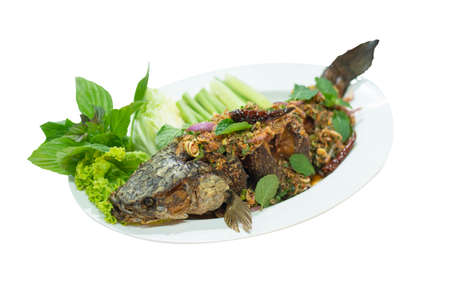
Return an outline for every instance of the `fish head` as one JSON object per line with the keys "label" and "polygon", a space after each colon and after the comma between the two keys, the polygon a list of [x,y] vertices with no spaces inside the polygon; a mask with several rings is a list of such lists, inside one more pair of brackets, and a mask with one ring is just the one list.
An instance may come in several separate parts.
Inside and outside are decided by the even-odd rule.
{"label": "fish head", "polygon": [[113,206],[112,214],[121,222],[130,223],[149,224],[156,220],[169,220],[185,219],[191,214],[201,214],[207,211],[217,209],[225,201],[229,187],[223,178],[213,173],[211,167],[204,162],[192,160],[188,161],[176,155],[171,149],[156,154],[151,161],[146,162],[139,167],[126,183],[111,194],[109,199]]}

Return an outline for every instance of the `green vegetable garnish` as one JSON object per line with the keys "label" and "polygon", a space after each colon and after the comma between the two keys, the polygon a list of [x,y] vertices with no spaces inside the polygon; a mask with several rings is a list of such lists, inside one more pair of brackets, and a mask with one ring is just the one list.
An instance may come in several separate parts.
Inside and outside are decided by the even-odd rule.
{"label": "green vegetable garnish", "polygon": [[352,129],[350,119],[346,113],[342,111],[335,110],[332,119],[333,126],[336,131],[342,136],[342,141],[345,143],[352,133]]}
{"label": "green vegetable garnish", "polygon": [[256,104],[260,107],[264,109],[271,107],[272,103],[262,94],[251,87],[239,79],[229,74],[225,74],[224,83],[235,93],[248,101],[252,102]]}
{"label": "green vegetable garnish", "polygon": [[109,93],[102,87],[91,81],[85,79],[81,77],[76,77],[76,99],[80,112],[86,116],[90,119],[94,118],[95,111],[95,107],[100,108],[104,111],[105,114],[109,114],[113,107],[112,99]]}
{"label": "green vegetable garnish", "polygon": [[[131,115],[144,104],[143,101],[136,101],[119,109],[114,109],[110,94],[102,87],[81,77],[76,77],[76,100],[81,114],[81,122],[75,123],[67,119],[60,122],[48,122],[40,126],[47,139],[34,151],[28,159],[34,164],[44,169],[66,175],[73,175],[78,189],[85,190],[89,198],[105,215],[105,219],[109,222],[114,223],[116,219],[110,213],[112,206],[108,199],[111,192],[125,182],[138,165],[149,158],[147,154],[142,152],[126,152],[132,149],[133,145],[126,135],[130,123]],[[139,100],[139,93],[142,93],[144,81],[138,85],[136,100]]]}
{"label": "green vegetable garnish", "polygon": [[149,74],[149,66],[147,66],[147,71],[145,76],[139,82],[136,88],[134,98],[135,101],[144,100],[145,94],[147,90]]}
{"label": "green vegetable garnish", "polygon": [[158,149],[162,149],[163,148],[171,142],[177,137],[182,135],[184,130],[176,128],[172,126],[165,124],[160,129],[157,134],[155,139]]}
{"label": "green vegetable garnish", "polygon": [[62,136],[71,128],[74,123],[68,119],[64,120],[66,121],[54,122],[49,122],[45,123],[40,126],[46,137],[46,141],[49,141],[55,138]]}
{"label": "green vegetable garnish", "polygon": [[337,90],[335,89],[333,85],[328,79],[320,77],[321,78],[317,77],[315,78],[316,84],[316,88],[324,95],[325,99],[324,105],[328,107],[333,107],[337,105],[342,106],[351,107],[350,104],[344,101],[340,98],[339,97]]}
{"label": "green vegetable garnish", "polygon": [[234,121],[230,119],[225,119],[221,121],[220,121],[215,130],[215,134],[218,135],[228,134],[233,132],[245,130],[249,129],[253,126],[247,122],[240,122],[234,123]]}
{"label": "green vegetable garnish", "polygon": [[291,100],[309,100],[315,96],[318,92],[317,90],[312,90],[305,86],[296,84],[294,85],[294,89],[290,98],[288,99]]}
{"label": "green vegetable garnish", "polygon": [[315,170],[313,166],[309,160],[305,155],[300,153],[297,153],[290,156],[289,161],[291,166],[296,172],[305,176],[310,176],[314,174],[315,174]]}
{"label": "green vegetable garnish", "polygon": [[174,101],[167,97],[159,91],[155,89],[147,89],[144,99],[144,103],[135,114],[132,124],[131,135],[131,139],[136,149],[145,152],[151,156],[159,150],[156,144],[156,135],[160,128],[165,124],[167,124],[180,129],[184,123],[177,108]]}
{"label": "green vegetable garnish", "polygon": [[263,177],[259,180],[256,186],[255,193],[255,198],[256,202],[260,204],[263,208],[269,206],[270,204],[270,200],[274,199],[275,196],[277,192],[279,185],[279,180],[277,176],[273,174],[271,174]]}
{"label": "green vegetable garnish", "polygon": [[245,105],[245,102],[237,95],[227,86],[219,80],[215,79],[215,80],[211,81],[210,85],[211,93],[215,95],[222,103],[224,105],[230,110],[238,109],[240,107]]}
{"label": "green vegetable garnish", "polygon": [[116,218],[111,215],[112,205],[108,199],[112,191],[116,190],[119,186],[123,185],[132,173],[140,164],[149,158],[144,152],[125,152],[125,148],[112,147],[107,153],[97,152],[86,153],[77,164],[74,179],[76,185],[79,190],[84,190],[88,196],[89,200],[105,215],[105,220],[110,223],[116,223]]}
{"label": "green vegetable garnish", "polygon": [[144,103],[143,101],[136,101],[132,103],[119,109],[113,109],[105,120],[105,125],[109,128],[112,133],[120,137],[126,136],[130,122],[131,115],[139,109]]}

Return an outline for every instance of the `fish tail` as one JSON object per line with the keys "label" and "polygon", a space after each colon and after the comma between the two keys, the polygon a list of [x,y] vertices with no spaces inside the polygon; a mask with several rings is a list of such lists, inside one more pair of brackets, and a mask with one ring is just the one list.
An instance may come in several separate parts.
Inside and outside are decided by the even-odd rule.
{"label": "fish tail", "polygon": [[338,88],[341,98],[344,94],[352,80],[366,71],[371,66],[374,55],[374,51],[380,40],[374,40],[363,43],[352,49],[337,57],[330,66],[325,69],[321,77],[323,77],[331,81]]}

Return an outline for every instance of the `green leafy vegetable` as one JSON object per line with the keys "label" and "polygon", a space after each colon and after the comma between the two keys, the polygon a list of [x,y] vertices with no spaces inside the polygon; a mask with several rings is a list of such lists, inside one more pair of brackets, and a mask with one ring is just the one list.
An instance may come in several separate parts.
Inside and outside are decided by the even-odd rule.
{"label": "green leafy vegetable", "polygon": [[274,198],[277,193],[277,192],[279,185],[279,180],[277,176],[273,174],[271,174],[263,177],[259,180],[256,186],[255,193],[255,198],[256,202],[260,204],[262,207],[266,207],[270,205],[270,200],[274,199]]}
{"label": "green leafy vegetable", "polygon": [[112,99],[109,93],[105,89],[93,82],[85,79],[81,77],[76,77],[76,99],[80,112],[86,116],[91,119],[94,117],[95,111],[95,107],[102,108],[105,114],[109,114],[113,107]]}
{"label": "green leafy vegetable", "polygon": [[324,105],[328,107],[333,107],[337,105],[341,106],[350,107],[351,107],[351,105],[340,98],[337,91],[329,80],[325,78],[321,78],[317,77],[315,78],[316,84],[316,88],[324,95],[325,99]]}
{"label": "green leafy vegetable", "polygon": [[42,143],[39,148],[34,151],[28,159],[30,161],[34,164],[44,169],[52,171],[58,173],[66,175],[70,175],[70,172],[62,167],[59,162],[57,158],[57,153],[62,151],[68,147],[79,146],[80,144],[71,139],[67,137],[59,137],[47,142]]}
{"label": "green leafy vegetable", "polygon": [[216,127],[215,132],[216,135],[220,135],[227,134],[238,131],[240,131],[249,129],[253,126],[247,122],[242,122],[234,123],[234,121],[230,119],[225,119],[221,121],[220,121]]}
{"label": "green leafy vegetable", "polygon": [[340,106],[344,106],[350,108],[351,108],[351,105],[347,102],[345,101],[341,98],[337,98],[336,101],[336,105]]}
{"label": "green leafy vegetable", "polygon": [[342,141],[345,143],[352,133],[352,129],[350,119],[346,113],[342,111],[336,110],[335,109],[332,119],[333,126],[336,131],[342,136]]}
{"label": "green leafy vegetable", "polygon": [[149,66],[147,66],[147,71],[145,76],[139,82],[136,88],[134,97],[134,101],[144,100],[142,99],[144,99],[148,84],[149,72]]}
{"label": "green leafy vegetable", "polygon": [[312,90],[305,86],[296,84],[295,83],[293,92],[289,100],[309,100],[315,96],[318,92],[317,90]]}
{"label": "green leafy vegetable", "polygon": [[305,155],[300,153],[297,153],[290,156],[289,161],[291,166],[296,172],[304,175],[305,176],[310,176],[314,174],[315,174],[315,170],[313,166],[309,160]]}
{"label": "green leafy vegetable", "polygon": [[74,175],[76,167],[78,162],[85,157],[86,153],[97,151],[104,152],[108,152],[110,148],[107,146],[99,144],[84,144],[86,145],[81,145],[69,147],[64,148],[56,154],[56,158],[58,163],[64,170],[68,171],[70,175]]}
{"label": "green leafy vegetable", "polygon": [[184,130],[176,128],[172,126],[165,124],[160,129],[157,133],[155,141],[158,148],[158,149],[162,149],[163,148],[171,142],[177,137],[182,135]]}
{"label": "green leafy vegetable", "polygon": [[160,128],[165,124],[167,124],[177,128],[181,128],[183,124],[183,120],[180,115],[180,113],[174,101],[167,97],[162,93],[155,89],[147,89],[145,96],[144,103],[135,113],[131,131],[131,139],[136,149],[145,152],[151,156],[159,150],[156,144],[156,135]]}
{"label": "green leafy vegetable", "polygon": [[127,135],[128,128],[130,123],[131,115],[139,109],[144,103],[144,101],[137,101],[130,104],[119,109],[113,109],[111,113],[110,113],[105,121],[106,125],[109,126],[110,131],[114,134],[120,137],[123,137]]}
{"label": "green leafy vegetable", "polygon": [[327,79],[323,77],[316,77],[315,80],[316,84],[316,88],[323,94],[325,98],[337,98],[338,96],[338,94],[332,83]]}
{"label": "green leafy vegetable", "polygon": [[68,119],[64,120],[66,121],[54,122],[49,122],[45,123],[40,126],[46,137],[46,141],[49,141],[55,138],[61,137],[62,136],[71,128],[74,123]]}
{"label": "green leafy vegetable", "polygon": [[83,158],[77,164],[74,178],[76,186],[80,190],[84,190],[88,196],[89,200],[105,215],[105,220],[110,223],[117,223],[116,218],[110,213],[113,207],[109,200],[110,193],[125,183],[131,174],[140,164],[148,159],[147,154],[140,152],[125,152],[124,148],[113,147],[109,151],[105,153],[98,151],[85,153]]}

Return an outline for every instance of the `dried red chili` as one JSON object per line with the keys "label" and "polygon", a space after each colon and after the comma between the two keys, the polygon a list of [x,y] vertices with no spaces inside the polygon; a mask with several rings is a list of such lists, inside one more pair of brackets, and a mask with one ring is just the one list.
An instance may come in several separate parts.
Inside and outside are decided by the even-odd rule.
{"label": "dried red chili", "polygon": [[349,153],[353,147],[356,139],[356,135],[354,132],[353,134],[349,139],[347,143],[343,149],[338,153],[337,154],[335,158],[334,158],[324,166],[323,166],[319,172],[320,175],[324,177],[328,175],[333,172],[346,157]]}

